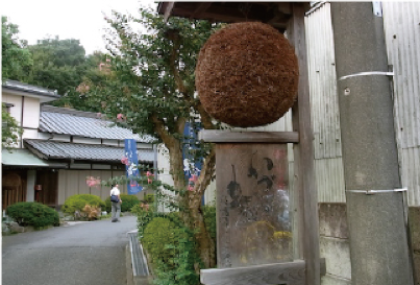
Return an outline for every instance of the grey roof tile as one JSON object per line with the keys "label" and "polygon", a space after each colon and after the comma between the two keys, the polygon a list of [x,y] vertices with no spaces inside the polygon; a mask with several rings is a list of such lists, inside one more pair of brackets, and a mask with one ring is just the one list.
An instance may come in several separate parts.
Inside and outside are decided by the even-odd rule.
{"label": "grey roof tile", "polygon": [[[36,140],[24,139],[25,143],[47,157],[53,159],[68,159],[83,160],[106,161],[113,161],[117,162],[121,160],[124,155],[124,148],[101,145],[82,144],[61,142],[40,140]],[[154,161],[154,153],[152,149],[138,149],[137,152],[139,162],[150,163]]]}
{"label": "grey roof tile", "polygon": [[46,96],[48,97],[59,98],[62,96],[56,93],[58,92],[49,89],[38,86],[28,84],[13,80],[6,80],[2,85],[3,88],[6,88],[19,91]]}
{"label": "grey roof tile", "polygon": [[152,136],[146,135],[141,136],[134,134],[131,130],[117,126],[110,127],[114,123],[113,122],[97,118],[95,113],[78,111],[48,106],[42,108],[40,119],[40,124],[39,128],[41,132],[78,136],[89,138],[112,139],[116,140],[135,139],[137,142],[150,143],[155,140]]}

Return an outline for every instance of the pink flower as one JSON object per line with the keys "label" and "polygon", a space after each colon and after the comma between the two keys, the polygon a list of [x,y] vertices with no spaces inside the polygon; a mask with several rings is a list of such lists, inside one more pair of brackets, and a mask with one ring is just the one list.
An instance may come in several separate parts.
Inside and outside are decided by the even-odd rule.
{"label": "pink flower", "polygon": [[197,175],[193,174],[195,175],[192,175],[189,179],[190,182],[196,182],[198,179]]}
{"label": "pink flower", "polygon": [[122,115],[121,113],[117,115],[117,119],[120,120],[124,119],[123,118],[123,113]]}
{"label": "pink flower", "polygon": [[192,185],[188,185],[187,190],[189,191],[193,191],[194,189],[194,187]]}
{"label": "pink flower", "polygon": [[87,177],[86,183],[89,187],[93,187],[97,188],[100,184],[101,182],[99,178],[95,178],[92,176],[88,176],[90,177]]}
{"label": "pink flower", "polygon": [[154,176],[154,174],[152,174],[149,170],[148,172],[147,170],[146,175],[148,179],[148,184],[151,184]]}
{"label": "pink flower", "polygon": [[121,160],[122,164],[129,165],[129,163],[128,158],[124,156]]}

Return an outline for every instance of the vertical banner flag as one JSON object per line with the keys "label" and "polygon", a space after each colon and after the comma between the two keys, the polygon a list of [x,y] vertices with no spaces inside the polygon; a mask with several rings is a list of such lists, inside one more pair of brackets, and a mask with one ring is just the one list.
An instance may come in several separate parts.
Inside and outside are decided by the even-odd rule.
{"label": "vertical banner flag", "polygon": [[[192,191],[199,175],[202,167],[202,156],[194,162],[194,157],[192,153],[197,147],[194,142],[197,141],[197,134],[190,122],[186,122],[184,130],[184,136],[185,138],[183,142],[183,147],[182,151],[183,157],[184,173],[185,177],[188,182],[187,189],[190,191]],[[197,133],[200,128],[198,126]]]}
{"label": "vertical banner flag", "polygon": [[138,167],[137,147],[136,142],[134,139],[125,139],[125,157],[126,157],[128,161],[126,165],[126,175],[128,179],[130,179],[129,183],[127,184],[127,188],[128,194],[133,195],[139,192],[144,188],[140,186],[137,181],[131,179],[131,178],[140,177],[140,173]]}

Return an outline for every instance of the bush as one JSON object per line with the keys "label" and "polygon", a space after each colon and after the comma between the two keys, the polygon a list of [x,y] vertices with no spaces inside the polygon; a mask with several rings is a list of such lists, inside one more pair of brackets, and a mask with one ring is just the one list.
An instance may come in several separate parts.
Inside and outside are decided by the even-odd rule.
{"label": "bush", "polygon": [[195,271],[194,265],[201,263],[195,248],[193,233],[187,230],[187,228],[180,226],[180,223],[177,223],[177,215],[169,215],[166,217],[156,217],[148,224],[144,231],[144,236],[142,240],[142,244],[150,256],[156,278],[154,281],[155,284],[192,285],[199,284],[199,276]]}
{"label": "bush", "polygon": [[216,219],[216,207],[214,206],[202,206],[204,222],[207,230],[210,234],[211,238],[215,241],[217,236],[216,231],[217,226]]}
{"label": "bush", "polygon": [[7,207],[6,211],[7,215],[14,219],[20,226],[32,226],[36,229],[52,225],[55,226],[59,226],[59,216],[58,212],[51,208],[43,204],[35,202],[20,202]]}
{"label": "bush", "polygon": [[84,216],[84,210],[86,205],[97,208],[104,208],[106,204],[102,201],[100,197],[95,195],[89,194],[77,194],[79,195],[74,195],[67,198],[61,209],[63,213],[65,213],[71,215],[75,215],[76,210],[77,211],[82,215],[80,216]]}
{"label": "bush", "polygon": [[[139,204],[141,202],[140,201],[137,197],[137,196],[125,194],[121,194],[120,196],[122,201],[121,208],[121,212],[129,212],[134,206]],[[105,211],[110,212],[111,212],[111,204],[110,197],[107,197],[105,200],[105,208],[104,206]]]}

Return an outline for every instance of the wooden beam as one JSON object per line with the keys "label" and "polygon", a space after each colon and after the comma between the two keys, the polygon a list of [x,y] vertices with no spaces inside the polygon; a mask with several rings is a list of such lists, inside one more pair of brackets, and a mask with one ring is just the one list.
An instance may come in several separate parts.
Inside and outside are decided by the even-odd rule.
{"label": "wooden beam", "polygon": [[199,133],[199,139],[200,139],[206,142],[219,143],[299,143],[299,134],[296,132],[239,132],[241,131],[234,132],[230,131],[210,130],[201,130]]}
{"label": "wooden beam", "polygon": [[205,3],[200,3],[198,7],[196,8],[192,14],[191,13],[190,19],[199,18],[200,18],[201,14],[207,10],[212,4],[212,2],[203,2]]}
{"label": "wooden beam", "polygon": [[291,44],[295,47],[295,51],[298,58],[299,68],[299,72],[298,99],[297,104],[293,109],[293,127],[294,131],[299,131],[300,143],[294,147],[295,159],[295,164],[298,168],[295,173],[298,199],[299,199],[299,229],[300,255],[306,262],[306,285],[320,285],[320,265],[318,261],[320,257],[319,246],[319,228],[318,211],[317,190],[315,176],[313,140],[314,140],[311,122],[311,113],[309,93],[309,86],[307,64],[307,58],[304,21],[304,16],[307,6],[303,3],[294,3],[292,8],[293,16],[289,24],[288,31],[288,37]]}
{"label": "wooden beam", "polygon": [[[295,260],[297,261],[282,263],[258,265],[246,267],[229,268],[221,269],[205,269],[200,271],[200,280],[202,284],[209,285],[256,285],[254,284],[263,285],[281,284],[294,285],[305,285],[305,260]],[[325,259],[321,259],[317,262],[322,270],[322,275],[325,275],[326,270]]]}
{"label": "wooden beam", "polygon": [[174,7],[175,2],[162,2],[162,9],[159,9],[163,12],[161,14],[165,15],[164,16],[164,20],[167,21],[170,16],[171,16],[173,7]]}

